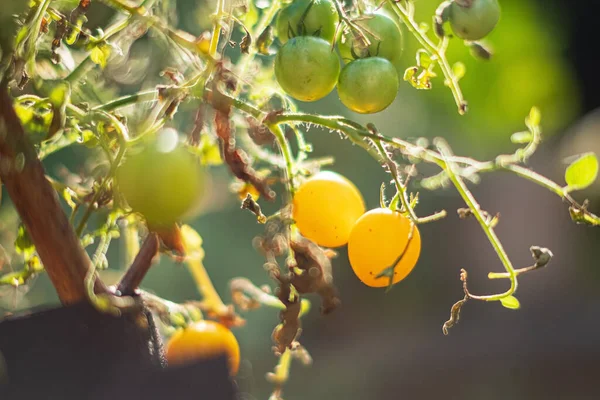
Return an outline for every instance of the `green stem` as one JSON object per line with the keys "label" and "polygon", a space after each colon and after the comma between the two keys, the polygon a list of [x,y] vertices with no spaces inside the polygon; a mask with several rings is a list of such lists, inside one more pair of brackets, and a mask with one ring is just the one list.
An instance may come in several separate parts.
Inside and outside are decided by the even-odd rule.
{"label": "green stem", "polygon": [[564,197],[564,192],[562,187],[556,183],[549,179],[531,170],[521,166],[517,165],[507,165],[500,168],[499,169],[511,172],[518,176],[526,179],[553,192],[562,198]]}
{"label": "green stem", "polygon": [[[91,57],[89,53],[65,78],[66,81],[72,84],[79,81],[87,75],[95,66],[95,65],[91,59]],[[131,17],[122,20],[115,23],[108,28],[103,36],[98,42],[98,44],[106,41],[127,27],[130,23]]]}
{"label": "green stem", "polygon": [[426,34],[421,31],[418,25],[408,11],[401,6],[399,2],[388,0],[388,4],[390,4],[395,13],[417,40],[438,62],[441,70],[453,95],[455,102],[458,107],[458,112],[462,115],[466,113],[467,109],[467,105],[458,82],[446,57],[444,40],[442,40],[440,46],[436,46]]}
{"label": "green stem", "polygon": [[101,105],[92,108],[92,111],[103,111],[107,112],[112,111],[136,104],[141,103],[157,101],[158,90],[152,89],[121,97]]}
{"label": "green stem", "polygon": [[123,145],[120,148],[107,176],[103,180],[100,186],[95,193],[83,216],[76,229],[77,236],[81,236],[90,217],[94,210],[94,206],[100,197],[100,196],[105,189],[108,182],[112,176],[114,176],[116,169],[124,155],[127,147]]}
{"label": "green stem", "polygon": [[[443,161],[438,164],[447,172],[448,176],[467,205],[479,223],[502,263],[507,273],[510,280],[510,288],[505,292],[500,294],[480,296],[469,294],[467,295],[473,299],[489,301],[497,301],[514,294],[518,286],[517,275],[508,256],[494,230],[488,223],[482,211],[480,206],[460,176],[454,172],[455,166],[452,162]],[[437,139],[436,144],[440,150],[441,156],[447,155],[451,156],[452,154],[448,145],[441,139]]]}
{"label": "green stem", "polygon": [[[386,161],[389,170],[394,180],[397,191],[397,195],[406,213],[407,211],[411,220],[417,225],[419,219],[416,214],[414,210],[409,203],[407,192],[406,188],[398,176],[396,165],[390,158],[380,140],[374,141],[374,142],[382,156]],[[393,205],[394,200],[392,200]]]}
{"label": "green stem", "polygon": [[267,124],[268,127],[274,135],[277,141],[285,161],[285,166],[286,184],[288,192],[290,195],[290,203],[295,192],[294,181],[294,163],[290,145],[281,127],[277,124]]}
{"label": "green stem", "polygon": [[225,0],[217,0],[216,11],[214,17],[215,19],[211,39],[209,50],[209,56],[215,57],[217,53],[218,49],[218,45],[221,33],[222,28],[221,21],[225,14]]}
{"label": "green stem", "polygon": [[[260,20],[250,34],[252,38],[256,38],[270,25],[281,6],[281,0],[272,0],[270,6],[264,11]],[[242,55],[237,65],[237,73],[239,77],[244,77],[247,68],[251,61],[253,60],[257,53],[257,49],[255,45],[250,47],[248,53]],[[238,97],[238,96],[244,85],[240,82],[235,91],[233,97]]]}

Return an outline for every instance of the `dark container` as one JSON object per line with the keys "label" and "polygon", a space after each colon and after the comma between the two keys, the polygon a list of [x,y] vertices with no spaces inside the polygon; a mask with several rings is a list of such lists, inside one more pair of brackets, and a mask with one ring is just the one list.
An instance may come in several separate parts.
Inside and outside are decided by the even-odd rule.
{"label": "dark container", "polygon": [[0,400],[22,399],[27,400],[105,400],[139,400],[190,399],[231,400],[235,398],[235,387],[230,377],[225,357],[179,367],[167,368],[162,347],[162,342],[149,311],[117,318],[99,313],[87,303],[74,306],[38,311],[8,318],[0,322]]}

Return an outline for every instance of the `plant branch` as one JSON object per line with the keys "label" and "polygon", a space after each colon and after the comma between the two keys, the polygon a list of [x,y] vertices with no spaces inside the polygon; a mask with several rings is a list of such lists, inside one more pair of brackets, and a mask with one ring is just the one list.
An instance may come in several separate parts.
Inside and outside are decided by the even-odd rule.
{"label": "plant branch", "polygon": [[[480,296],[469,294],[469,298],[488,301],[497,301],[513,294],[517,291],[518,283],[514,268],[511,262],[493,228],[482,211],[480,206],[472,194],[467,187],[462,178],[455,173],[455,166],[453,162],[445,161],[443,167],[459,193],[477,220],[497,254],[505,269],[510,280],[510,288],[503,293],[492,295],[488,295]],[[442,138],[437,138],[435,144],[440,150],[442,157],[446,155],[450,157],[453,155],[447,143]]]}
{"label": "plant branch", "polygon": [[159,243],[158,236],[154,233],[149,233],[139,251],[132,264],[121,279],[117,287],[117,294],[124,296],[130,296],[134,295],[136,290],[139,286],[152,265],[152,262],[157,254],[159,249]]}
{"label": "plant branch", "polygon": [[414,20],[410,12],[401,5],[399,1],[387,0],[397,17],[404,23],[407,28],[422,46],[431,54],[433,59],[437,60],[449,87],[453,95],[455,102],[458,107],[458,112],[462,115],[466,113],[467,109],[467,103],[464,98],[459,84],[446,57],[445,50],[447,43],[443,39],[438,47],[436,46],[427,35],[426,33],[422,32],[418,25]]}
{"label": "plant branch", "polygon": [[[32,240],[43,264],[63,304],[73,304],[84,300],[86,296],[84,280],[92,266],[91,261],[81,245],[59,203],[56,193],[46,178],[44,169],[35,152],[34,148],[28,141],[18,118],[12,106],[12,100],[8,93],[6,82],[0,86],[0,161],[2,165],[0,169],[0,178],[5,186]],[[96,289],[104,293],[106,289],[100,281],[96,279]]]}

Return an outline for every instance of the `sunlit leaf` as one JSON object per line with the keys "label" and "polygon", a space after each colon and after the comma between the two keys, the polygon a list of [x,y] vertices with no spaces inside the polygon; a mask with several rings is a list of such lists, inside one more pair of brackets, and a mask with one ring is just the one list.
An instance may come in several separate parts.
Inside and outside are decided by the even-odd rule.
{"label": "sunlit leaf", "polygon": [[111,52],[111,47],[105,44],[101,44],[93,48],[90,53],[90,58],[94,63],[98,65],[102,68],[105,68],[109,56]]}
{"label": "sunlit leaf", "polygon": [[429,54],[426,50],[422,49],[421,49],[417,51],[416,55],[417,65],[422,68],[426,69],[431,65],[432,61],[432,60]]}
{"label": "sunlit leaf", "polygon": [[574,161],[569,166],[566,170],[565,175],[565,180],[568,186],[568,190],[579,190],[584,189],[592,184],[597,178],[599,166],[598,164],[598,160],[595,154],[590,152],[591,153],[585,153],[581,155]]}
{"label": "sunlit leaf", "polygon": [[34,245],[30,238],[30,237],[23,225],[19,225],[17,237],[15,240],[15,249],[17,253],[23,255],[24,259],[27,260],[31,258],[35,251]]}
{"label": "sunlit leaf", "polygon": [[533,138],[533,136],[531,132],[527,131],[523,131],[521,132],[517,132],[513,134],[512,134],[510,139],[512,143],[519,144],[526,144],[531,142]]}
{"label": "sunlit leaf", "polygon": [[264,55],[269,55],[274,54],[274,51],[270,49],[270,47],[274,40],[273,32],[270,24],[260,35],[257,40],[256,44],[258,53]]}
{"label": "sunlit leaf", "polygon": [[512,296],[507,296],[509,297],[502,298],[500,301],[502,305],[506,308],[515,310],[520,308],[520,303],[518,299],[516,297]]}
{"label": "sunlit leaf", "polygon": [[452,67],[452,72],[456,80],[460,80],[465,75],[466,71],[466,66],[461,62],[456,62]]}
{"label": "sunlit leaf", "polygon": [[538,126],[541,122],[541,114],[540,110],[536,107],[532,107],[526,122],[528,123],[528,125],[534,126]]}

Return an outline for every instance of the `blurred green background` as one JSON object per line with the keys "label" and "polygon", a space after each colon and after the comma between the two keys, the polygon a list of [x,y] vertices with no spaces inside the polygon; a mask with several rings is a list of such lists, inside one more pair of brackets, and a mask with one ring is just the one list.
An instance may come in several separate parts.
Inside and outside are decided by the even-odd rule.
{"label": "blurred green background", "polygon": [[[600,274],[597,268],[600,231],[571,224],[566,205],[554,195],[506,173],[491,174],[472,190],[486,211],[502,213],[498,233],[516,266],[530,266],[529,245],[549,247],[556,255],[548,268],[521,279],[518,296],[523,307],[518,311],[503,309],[499,304],[467,303],[460,323],[445,338],[440,327],[448,318],[451,305],[463,296],[458,278],[460,268],[469,269],[472,290],[481,294],[504,289],[507,283],[486,281],[487,272],[500,271],[502,266],[474,220],[459,221],[454,210],[463,206],[453,189],[421,193],[418,214],[425,215],[443,208],[448,211],[447,219],[422,227],[423,253],[415,271],[389,293],[365,287],[353,276],[343,248],[334,263],[334,276],[344,304],[329,317],[320,317],[317,306],[303,321],[304,329],[300,340],[315,360],[311,368],[294,363],[284,394],[285,399],[433,399],[598,399],[593,374],[600,351],[598,314]],[[465,62],[468,74],[460,81],[471,111],[459,117],[450,92],[437,77],[432,91],[418,92],[403,81],[397,101],[381,114],[365,116],[351,113],[340,104],[335,91],[322,101],[298,106],[305,111],[344,115],[362,123],[372,122],[386,135],[408,138],[444,136],[458,154],[484,159],[515,150],[509,135],[524,128],[523,120],[533,104],[542,110],[545,141],[530,166],[562,184],[565,157],[585,151],[600,151],[600,117],[590,112],[600,103],[583,95],[589,82],[583,80],[578,59],[574,25],[581,23],[574,15],[570,1],[501,0],[502,20],[487,41],[496,53],[490,62],[476,61],[458,40],[451,41],[449,60]],[[236,196],[228,193],[230,177],[223,167],[210,169],[212,184],[203,212],[191,222],[203,237],[207,268],[223,298],[228,302],[227,281],[236,276],[246,276],[257,285],[272,284],[262,269],[263,260],[250,243],[262,230],[250,214],[240,211]],[[278,312],[264,308],[245,314],[247,325],[234,331],[241,344],[243,363],[237,380],[244,399],[267,399],[271,386],[263,377],[275,364],[270,335],[278,320]],[[337,135],[311,127],[305,138],[315,146],[314,156],[333,155],[337,161],[333,169],[348,177],[361,189],[369,208],[378,206],[380,184],[389,178],[375,161]],[[145,67],[145,74],[130,77],[117,67],[105,71],[109,79],[107,93],[125,92],[158,84],[157,71],[173,61],[162,54],[165,42],[156,36],[137,41],[127,54],[130,64]],[[164,256],[145,279],[143,287],[175,302],[199,298],[186,267],[171,263]],[[1,306],[10,311],[58,303],[46,276],[41,275],[26,294],[2,288]],[[195,0],[170,1],[169,9],[179,28],[198,34],[207,29],[213,4]],[[81,149],[69,149],[48,161],[49,171],[55,174],[61,164],[75,167],[86,158]],[[111,269],[104,275],[108,281],[118,279],[123,255],[120,243],[109,251]],[[417,20],[429,23],[440,0],[417,0]],[[184,105],[172,125],[184,132],[191,127],[193,112]],[[103,25],[111,14],[109,9],[96,3],[90,15],[91,24]],[[405,32],[405,66],[415,65],[416,41]],[[600,183],[579,194],[590,199],[592,210],[599,211]],[[5,195],[3,203],[4,223],[8,223],[10,205]],[[589,55],[587,61],[598,67],[597,55]],[[236,49],[227,50],[235,59]]]}

